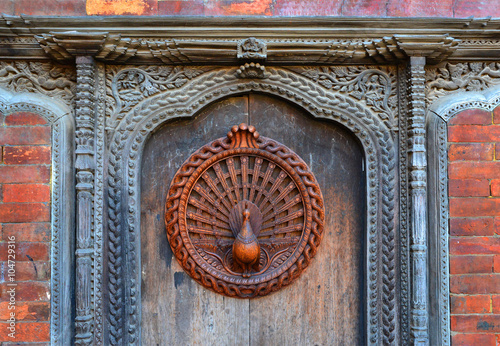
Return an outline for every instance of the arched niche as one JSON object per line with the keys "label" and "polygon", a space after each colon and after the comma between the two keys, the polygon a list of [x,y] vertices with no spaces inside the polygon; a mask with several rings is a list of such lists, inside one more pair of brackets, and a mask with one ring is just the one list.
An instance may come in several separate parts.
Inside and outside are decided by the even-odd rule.
{"label": "arched niche", "polygon": [[[365,344],[364,328],[366,233],[366,185],[364,152],[356,137],[342,126],[331,121],[315,120],[307,111],[280,98],[259,93],[249,93],[218,100],[204,108],[193,117],[166,122],[149,137],[143,151],[141,176],[141,286],[142,340],[143,344],[265,344],[287,344],[297,342],[301,344]],[[323,239],[315,258],[299,279],[288,286],[268,296],[248,300],[229,298],[205,289],[184,272],[173,255],[167,240],[164,222],[164,206],[171,179],[183,162],[197,149],[210,141],[224,136],[231,127],[243,122],[254,125],[262,136],[270,137],[286,145],[303,158],[315,175],[323,193],[326,213]]]}

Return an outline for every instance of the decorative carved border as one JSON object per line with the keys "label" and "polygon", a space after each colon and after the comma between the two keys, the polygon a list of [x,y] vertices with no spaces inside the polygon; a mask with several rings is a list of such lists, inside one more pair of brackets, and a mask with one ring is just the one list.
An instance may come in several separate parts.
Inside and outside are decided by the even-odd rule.
{"label": "decorative carved border", "polygon": [[[136,249],[140,247],[139,219],[140,214],[139,189],[140,164],[142,148],[150,134],[166,120],[193,115],[203,107],[213,101],[234,94],[249,92],[262,92],[284,98],[304,108],[317,118],[331,119],[347,127],[358,137],[365,151],[367,170],[367,293],[367,333],[370,344],[397,344],[399,331],[398,301],[395,229],[396,202],[395,198],[397,175],[394,142],[395,135],[376,114],[360,104],[356,99],[337,91],[329,90],[292,71],[278,68],[269,68],[265,79],[253,80],[238,79],[235,68],[218,68],[193,78],[177,89],[168,89],[145,98],[122,114],[118,111],[112,118],[117,119],[110,145],[108,164],[108,246],[109,250],[108,267],[108,288],[110,293],[109,322],[109,342],[113,344],[138,344],[140,340],[140,283],[139,253]],[[122,70],[133,69],[142,74],[135,67],[122,67]]]}
{"label": "decorative carved border", "polygon": [[[50,97],[30,92],[15,93],[0,88],[0,111],[6,115],[16,112],[25,111],[41,115],[49,122],[52,130],[52,143],[51,230],[51,250],[50,254],[51,272],[51,280],[50,284],[51,292],[50,336],[52,345],[64,345],[72,339],[73,308],[74,277],[73,273],[74,237],[73,233],[68,231],[74,228],[74,180],[73,163],[74,141],[74,122],[72,113],[70,108],[62,103]],[[4,87],[4,81],[0,80],[0,86]]]}
{"label": "decorative carved border", "polygon": [[429,231],[431,248],[430,249],[430,272],[436,272],[438,277],[430,277],[431,295],[430,299],[431,315],[436,315],[436,320],[431,321],[431,344],[450,345],[449,271],[448,232],[449,213],[448,208],[448,162],[447,139],[447,123],[457,114],[466,109],[478,108],[490,111],[500,105],[500,86],[495,86],[479,92],[475,91],[465,92],[461,89],[437,100],[429,106],[427,113],[428,153],[429,161],[429,188],[437,193],[429,196]]}

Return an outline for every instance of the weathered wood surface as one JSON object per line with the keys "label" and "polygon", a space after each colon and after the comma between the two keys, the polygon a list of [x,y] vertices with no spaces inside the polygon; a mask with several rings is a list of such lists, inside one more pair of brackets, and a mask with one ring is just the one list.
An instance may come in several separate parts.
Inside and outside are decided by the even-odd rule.
{"label": "weathered wood surface", "polygon": [[[332,123],[314,120],[304,111],[276,98],[252,94],[247,96],[235,97],[218,102],[208,107],[194,119],[171,122],[154,134],[149,140],[144,152],[141,190],[142,345],[287,345],[291,344],[312,345],[346,345],[363,344],[363,288],[362,284],[363,266],[365,198],[365,181],[362,169],[362,154],[356,141],[346,130]],[[204,289],[183,272],[172,254],[166,238],[164,222],[164,203],[171,179],[187,157],[202,145],[226,134],[230,126],[246,121],[255,126],[261,134],[283,143],[299,154],[315,174],[323,192],[326,214],[324,238],[312,265],[290,286],[266,297],[250,300],[227,298]]]}

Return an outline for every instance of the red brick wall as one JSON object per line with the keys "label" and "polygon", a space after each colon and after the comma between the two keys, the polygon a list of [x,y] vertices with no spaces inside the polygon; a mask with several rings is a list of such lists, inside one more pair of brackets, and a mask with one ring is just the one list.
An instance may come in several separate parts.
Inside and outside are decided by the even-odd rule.
{"label": "red brick wall", "polygon": [[474,345],[491,346],[500,344],[500,128],[500,106],[493,113],[475,109],[462,112],[450,121],[448,129],[449,153],[450,241],[451,328],[453,337],[453,345]]}
{"label": "red brick wall", "polygon": [[[18,113],[5,116],[0,113],[0,267],[0,342],[42,342],[49,341],[50,293],[50,198],[51,128],[41,116],[29,113]],[[9,310],[8,278],[8,239],[15,236],[15,283],[17,283],[15,298],[15,310]],[[10,312],[15,312],[16,322],[15,339],[9,337],[6,322]]]}
{"label": "red brick wall", "polygon": [[208,16],[253,15],[278,16],[361,16],[384,17],[448,17],[465,18],[470,16],[481,17],[500,17],[500,1],[494,0],[323,0],[319,1],[303,0],[0,0],[0,13],[13,14],[68,16],[103,15],[185,15]]}

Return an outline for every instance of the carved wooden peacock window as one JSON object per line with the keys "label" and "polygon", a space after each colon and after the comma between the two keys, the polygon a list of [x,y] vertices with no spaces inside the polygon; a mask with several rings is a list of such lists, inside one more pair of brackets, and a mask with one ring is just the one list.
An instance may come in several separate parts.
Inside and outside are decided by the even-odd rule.
{"label": "carved wooden peacock window", "polygon": [[261,137],[253,126],[242,124],[232,127],[226,138],[220,138],[202,147],[189,157],[173,178],[167,199],[165,220],[167,228],[167,234],[172,250],[183,269],[200,284],[218,293],[239,298],[248,298],[267,295],[293,282],[310,263],[316,253],[323,234],[324,212],[322,194],[314,176],[303,160],[289,148],[269,138]]}

